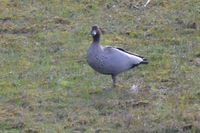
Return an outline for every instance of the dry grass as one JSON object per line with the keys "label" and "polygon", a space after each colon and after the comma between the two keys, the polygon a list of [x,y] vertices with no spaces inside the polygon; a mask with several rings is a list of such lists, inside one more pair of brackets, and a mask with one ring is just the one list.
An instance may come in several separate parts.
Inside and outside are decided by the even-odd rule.
{"label": "dry grass", "polygon": [[[147,8],[139,10],[134,8],[134,5],[139,6],[143,5],[147,1],[113,0],[99,0],[101,1],[89,0],[82,1],[76,0],[18,0],[14,1],[8,0],[1,0],[0,5],[0,108],[0,132],[5,133],[45,133],[86,132],[105,133],[116,132],[157,133],[200,132],[200,86],[200,36],[200,23],[199,8],[200,2],[196,0],[172,0],[162,1],[156,0],[150,2]],[[101,90],[111,86],[111,78],[94,72],[87,64],[85,58],[86,50],[91,42],[91,38],[89,34],[90,27],[95,24],[100,25],[105,31],[102,40],[102,44],[118,46],[145,56],[149,60],[150,64],[137,67],[118,76],[119,87],[108,91]],[[135,93],[130,93],[129,89],[134,85],[136,89]]]}

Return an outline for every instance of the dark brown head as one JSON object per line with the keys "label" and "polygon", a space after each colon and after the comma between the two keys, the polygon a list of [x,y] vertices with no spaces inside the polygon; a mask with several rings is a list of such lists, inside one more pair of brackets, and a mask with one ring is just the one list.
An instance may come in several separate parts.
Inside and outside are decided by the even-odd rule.
{"label": "dark brown head", "polygon": [[93,42],[99,42],[101,33],[101,29],[96,25],[94,26],[92,26],[91,33],[91,34],[93,38]]}
{"label": "dark brown head", "polygon": [[100,35],[101,34],[101,30],[100,29],[97,25],[93,25],[95,26],[92,26],[91,33],[92,36]]}

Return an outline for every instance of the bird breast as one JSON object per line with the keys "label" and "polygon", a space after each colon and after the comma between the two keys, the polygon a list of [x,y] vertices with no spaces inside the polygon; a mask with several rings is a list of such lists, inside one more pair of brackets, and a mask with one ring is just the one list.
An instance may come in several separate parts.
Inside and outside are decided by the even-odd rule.
{"label": "bird breast", "polygon": [[89,49],[87,55],[87,61],[90,66],[95,70],[99,72],[104,74],[108,74],[108,70],[109,71],[106,67],[107,57],[102,54],[101,53],[99,48],[98,51],[93,49],[94,50]]}

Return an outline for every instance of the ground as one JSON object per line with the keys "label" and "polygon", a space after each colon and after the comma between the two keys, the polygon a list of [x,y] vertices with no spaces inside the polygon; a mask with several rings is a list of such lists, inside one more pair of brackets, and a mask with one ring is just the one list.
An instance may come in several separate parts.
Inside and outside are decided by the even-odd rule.
{"label": "ground", "polygon": [[[0,5],[0,108],[0,132],[5,133],[92,133],[162,133],[177,133],[182,132],[193,133],[200,132],[200,38],[200,0],[153,0],[144,8],[137,9],[135,6],[140,7],[147,1],[137,0],[61,0],[1,0]],[[97,24],[103,29],[104,33],[101,39],[101,45],[110,45],[124,48],[128,50],[142,55],[148,59],[149,65],[141,65],[131,70],[121,74],[117,78],[118,87],[110,90],[104,90],[112,85],[111,77],[100,74],[91,69],[86,62],[86,51],[90,44],[92,39],[89,33],[91,26]]]}

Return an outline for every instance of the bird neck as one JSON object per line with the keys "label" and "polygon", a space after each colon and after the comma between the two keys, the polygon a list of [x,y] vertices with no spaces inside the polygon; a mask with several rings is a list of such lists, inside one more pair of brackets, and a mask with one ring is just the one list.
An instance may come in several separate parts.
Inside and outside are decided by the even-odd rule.
{"label": "bird neck", "polygon": [[99,43],[100,39],[100,35],[98,34],[94,36],[93,37],[93,43]]}

